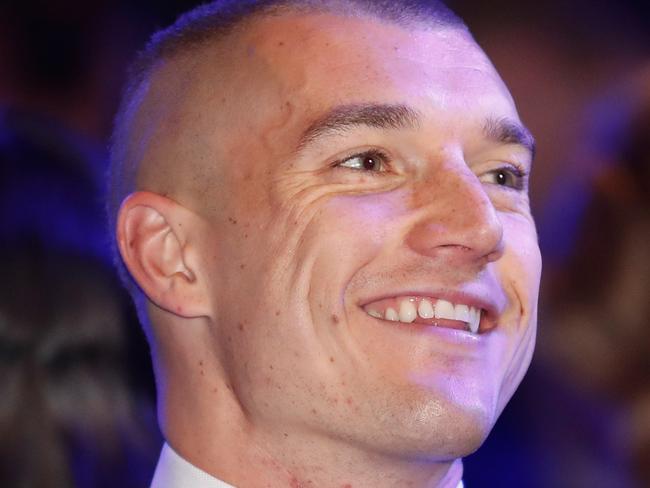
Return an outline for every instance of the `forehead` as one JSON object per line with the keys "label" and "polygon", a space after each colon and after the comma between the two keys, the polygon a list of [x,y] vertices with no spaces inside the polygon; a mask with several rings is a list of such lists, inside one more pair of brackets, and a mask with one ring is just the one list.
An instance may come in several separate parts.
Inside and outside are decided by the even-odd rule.
{"label": "forehead", "polygon": [[449,104],[480,103],[503,105],[499,109],[514,108],[509,94],[489,60],[467,32],[455,27],[431,27],[421,23],[400,25],[366,17],[356,18],[338,16],[333,14],[301,15],[296,14],[261,19],[241,36],[240,45],[246,49],[246,59],[259,71],[264,73],[258,79],[274,85],[285,97],[298,99],[316,109],[322,109],[331,104],[370,101],[411,101],[423,108],[449,108]]}

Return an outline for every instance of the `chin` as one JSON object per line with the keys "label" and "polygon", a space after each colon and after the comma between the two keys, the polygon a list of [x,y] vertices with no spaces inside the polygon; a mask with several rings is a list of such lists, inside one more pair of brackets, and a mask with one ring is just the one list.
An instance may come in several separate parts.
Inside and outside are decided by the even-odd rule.
{"label": "chin", "polygon": [[494,407],[495,403],[474,401],[465,403],[436,399],[426,396],[408,404],[404,398],[399,409],[382,415],[384,432],[380,435],[385,443],[385,453],[397,454],[409,460],[418,460],[422,462],[440,462],[451,461],[472,454],[483,444],[493,427],[498,415]]}

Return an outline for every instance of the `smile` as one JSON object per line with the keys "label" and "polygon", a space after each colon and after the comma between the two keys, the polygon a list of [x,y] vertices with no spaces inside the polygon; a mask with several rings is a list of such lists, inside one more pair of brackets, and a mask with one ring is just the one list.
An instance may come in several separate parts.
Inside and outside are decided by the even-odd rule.
{"label": "smile", "polygon": [[453,303],[446,300],[427,297],[407,296],[379,300],[368,304],[363,307],[364,311],[370,316],[378,319],[404,323],[412,323],[465,330],[475,334],[486,331],[481,326],[481,318],[484,311],[480,308],[461,303]]}

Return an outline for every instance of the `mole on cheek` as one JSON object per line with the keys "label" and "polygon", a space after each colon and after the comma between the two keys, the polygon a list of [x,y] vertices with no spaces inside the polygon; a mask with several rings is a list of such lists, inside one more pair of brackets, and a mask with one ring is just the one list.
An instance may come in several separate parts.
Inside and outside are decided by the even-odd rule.
{"label": "mole on cheek", "polygon": [[336,314],[332,314],[331,318],[333,323],[336,324],[340,323],[339,322],[339,318]]}

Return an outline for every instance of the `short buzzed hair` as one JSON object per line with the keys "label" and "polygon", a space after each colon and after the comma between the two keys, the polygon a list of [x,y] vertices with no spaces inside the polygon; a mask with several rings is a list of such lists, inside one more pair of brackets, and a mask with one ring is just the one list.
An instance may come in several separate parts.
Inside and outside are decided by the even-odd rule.
{"label": "short buzzed hair", "polygon": [[[227,37],[233,31],[258,18],[293,13],[333,13],[348,16],[372,17],[399,25],[410,26],[417,24],[433,27],[453,27],[468,31],[466,24],[440,0],[217,0],[199,6],[179,17],[174,24],[155,33],[146,46],[137,56],[129,71],[126,85],[115,121],[111,142],[107,198],[107,214],[115,260],[120,276],[134,298],[141,292],[127,271],[117,249],[115,235],[118,210],[123,199],[135,190],[139,162],[129,159],[127,148],[131,137],[130,122],[139,105],[142,92],[157,65],[161,62],[195,50],[210,42],[216,42]],[[139,309],[141,321],[145,317]]]}

